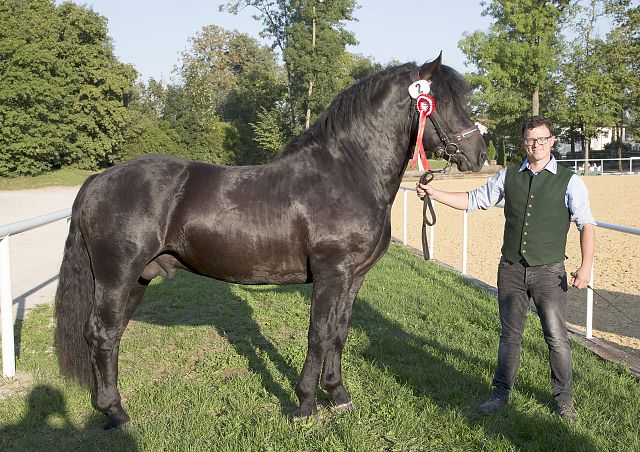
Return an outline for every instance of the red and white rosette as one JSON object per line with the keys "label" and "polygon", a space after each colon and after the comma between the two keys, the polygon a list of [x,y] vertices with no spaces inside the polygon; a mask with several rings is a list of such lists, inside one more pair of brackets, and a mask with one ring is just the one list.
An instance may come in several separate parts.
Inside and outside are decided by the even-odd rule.
{"label": "red and white rosette", "polygon": [[416,108],[419,114],[419,126],[413,158],[410,164],[410,168],[413,169],[418,162],[419,171],[425,171],[429,169],[429,166],[423,145],[423,136],[426,119],[435,112],[436,104],[435,100],[431,95],[424,93],[417,95],[416,102]]}

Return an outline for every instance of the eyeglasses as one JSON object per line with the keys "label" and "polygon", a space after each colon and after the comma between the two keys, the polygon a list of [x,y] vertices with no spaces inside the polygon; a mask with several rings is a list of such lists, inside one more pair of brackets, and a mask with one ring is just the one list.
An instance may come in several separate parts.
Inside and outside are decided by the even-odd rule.
{"label": "eyeglasses", "polygon": [[527,146],[530,147],[534,145],[536,143],[541,146],[547,144],[548,140],[554,136],[552,135],[545,137],[531,138],[527,138],[523,139],[523,143]]}

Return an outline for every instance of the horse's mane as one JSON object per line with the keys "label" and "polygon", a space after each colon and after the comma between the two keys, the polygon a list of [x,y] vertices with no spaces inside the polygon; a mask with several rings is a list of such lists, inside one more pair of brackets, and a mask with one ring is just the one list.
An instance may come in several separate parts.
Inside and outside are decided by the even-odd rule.
{"label": "horse's mane", "polygon": [[[377,73],[362,79],[340,93],[336,97],[330,105],[306,131],[291,139],[278,157],[289,155],[315,143],[323,143],[330,132],[346,123],[361,120],[362,116],[373,109],[372,93],[379,92],[380,88],[392,89],[392,84],[404,81],[404,88],[408,88],[410,81],[407,75],[410,69],[411,63],[389,67]],[[440,65],[438,69],[433,75],[432,93],[437,101],[451,104],[455,111],[466,110],[471,88],[467,81],[455,70],[445,65]],[[409,102],[409,97],[407,92],[407,102]]]}

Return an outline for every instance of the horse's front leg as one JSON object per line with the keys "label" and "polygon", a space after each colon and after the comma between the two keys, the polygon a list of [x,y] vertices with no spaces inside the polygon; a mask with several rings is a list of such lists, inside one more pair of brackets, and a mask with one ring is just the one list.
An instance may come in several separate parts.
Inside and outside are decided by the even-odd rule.
{"label": "horse's front leg", "polygon": [[336,329],[325,358],[320,383],[321,388],[325,390],[329,393],[333,406],[340,411],[351,411],[354,409],[351,398],[342,381],[341,361],[342,353],[347,338],[351,317],[354,302],[358,292],[364,280],[364,274],[355,277],[352,284],[347,297],[344,297],[338,307]]}
{"label": "horse's front leg", "polygon": [[322,279],[314,279],[309,329],[308,334],[308,346],[306,358],[295,391],[300,404],[294,415],[295,418],[306,418],[317,412],[316,397],[321,368],[328,351],[332,348],[336,337],[336,326],[341,313],[348,299],[353,279],[352,273],[344,273],[337,277]]}

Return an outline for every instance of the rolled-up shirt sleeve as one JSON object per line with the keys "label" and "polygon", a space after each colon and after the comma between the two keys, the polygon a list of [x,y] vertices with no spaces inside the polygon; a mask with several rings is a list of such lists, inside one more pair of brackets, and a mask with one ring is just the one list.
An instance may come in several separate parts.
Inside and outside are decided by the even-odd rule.
{"label": "rolled-up shirt sleeve", "polygon": [[475,210],[486,210],[498,203],[504,198],[504,184],[506,172],[505,168],[488,180],[486,184],[478,188],[468,192],[468,206],[467,211],[471,212]]}
{"label": "rolled-up shirt sleeve", "polygon": [[590,206],[588,190],[583,180],[578,175],[573,175],[571,178],[567,187],[566,198],[566,203],[571,215],[571,221],[575,222],[578,229],[581,230],[585,224],[591,224],[596,225],[596,222],[592,214]]}

